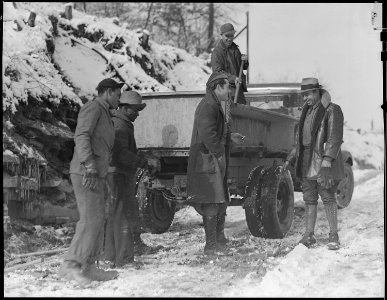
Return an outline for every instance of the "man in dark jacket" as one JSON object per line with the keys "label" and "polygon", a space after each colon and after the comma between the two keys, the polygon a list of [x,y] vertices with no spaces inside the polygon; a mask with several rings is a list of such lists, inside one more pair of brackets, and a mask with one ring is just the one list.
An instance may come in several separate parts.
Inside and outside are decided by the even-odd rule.
{"label": "man in dark jacket", "polygon": [[302,180],[302,184],[303,198],[305,202],[305,208],[306,230],[304,235],[300,242],[308,247],[316,243],[314,235],[314,231],[317,215],[317,202],[319,194],[323,202],[327,218],[330,228],[328,249],[333,250],[339,249],[339,240],[337,224],[337,206],[335,194],[340,181],[344,176],[344,167],[341,152],[341,145],[343,141],[343,114],[340,106],[331,102],[329,93],[320,86],[317,78],[303,78],[301,86],[301,90],[305,103],[301,114],[298,133],[295,146],[289,155],[284,165],[284,171],[291,164],[296,166],[296,176]]}
{"label": "man in dark jacket", "polygon": [[86,286],[93,280],[111,280],[119,274],[114,271],[106,272],[96,267],[95,262],[99,257],[103,242],[105,202],[104,197],[104,186],[114,141],[114,129],[109,110],[117,108],[123,83],[119,83],[109,78],[101,81],[97,87],[98,95],[96,99],[85,104],[79,112],[74,138],[75,146],[73,158],[70,165],[70,175],[75,194],[80,217],[76,227],[75,233],[59,273],[69,280],[75,280],[80,286]]}
{"label": "man in dark jacket", "polygon": [[220,29],[221,38],[215,47],[211,55],[211,65],[213,72],[222,72],[226,74],[230,85],[231,97],[233,102],[236,91],[236,87],[239,83],[240,86],[237,98],[237,103],[246,104],[244,92],[247,92],[246,77],[242,71],[241,83],[239,80],[239,74],[242,62],[243,64],[243,70],[247,70],[249,63],[247,59],[247,55],[242,55],[237,45],[233,42],[235,31],[233,25],[227,22],[226,24],[222,25]]}
{"label": "man in dark jacket", "polygon": [[147,159],[143,156],[138,154],[134,134],[134,128],[133,123],[139,115],[139,112],[145,108],[146,104],[142,102],[142,98],[140,94],[134,91],[124,91],[121,96],[118,110],[114,112],[112,119],[114,124],[115,138],[112,157],[107,178],[109,193],[111,197],[109,216],[106,230],[105,249],[104,254],[106,259],[113,262],[115,266],[119,267],[128,264],[139,266],[134,261],[135,246],[138,254],[156,251],[141,241],[141,228],[139,218],[139,208],[135,193],[136,189],[136,180],[135,176],[137,168],[144,168],[148,166]]}
{"label": "man in dark jacket", "polygon": [[[229,197],[226,174],[226,156],[225,152],[226,132],[225,116],[220,101],[227,101],[229,94],[229,89],[228,76],[223,73],[213,73],[210,77],[207,83],[207,92],[205,96],[199,104],[195,112],[187,174],[188,178],[187,190],[188,194],[188,201],[203,218],[206,241],[204,253],[208,255],[215,255],[217,248],[217,242],[220,247],[228,242],[224,234],[224,227],[227,205],[229,201]],[[236,143],[242,143],[244,137],[237,133],[231,133],[231,140]]]}

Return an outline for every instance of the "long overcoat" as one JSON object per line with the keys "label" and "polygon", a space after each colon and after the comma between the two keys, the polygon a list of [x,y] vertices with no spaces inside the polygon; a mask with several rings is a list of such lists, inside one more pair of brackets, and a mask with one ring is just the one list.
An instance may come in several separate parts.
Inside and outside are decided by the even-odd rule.
{"label": "long overcoat", "polygon": [[[207,91],[207,93],[196,108],[193,127],[188,164],[187,176],[188,181],[187,186],[188,202],[193,203],[223,203],[229,201],[229,196],[226,177],[226,162],[225,151],[226,129],[224,113],[222,108],[214,93]],[[218,159],[221,157],[220,164]]]}
{"label": "long overcoat", "polygon": [[302,132],[308,108],[306,104],[301,114],[298,133],[297,132],[295,146],[287,158],[290,163],[296,166],[296,176],[301,179],[305,177],[311,180],[316,180],[321,167],[322,160],[326,156],[332,158],[331,165],[332,175],[333,179],[341,180],[344,176],[344,167],[341,152],[341,145],[343,142],[343,125],[344,119],[342,111],[339,105],[332,103],[330,95],[326,90],[322,89],[322,93],[321,100],[318,106],[317,111],[312,124],[310,153],[307,174],[302,174],[302,160],[304,148],[302,141]]}

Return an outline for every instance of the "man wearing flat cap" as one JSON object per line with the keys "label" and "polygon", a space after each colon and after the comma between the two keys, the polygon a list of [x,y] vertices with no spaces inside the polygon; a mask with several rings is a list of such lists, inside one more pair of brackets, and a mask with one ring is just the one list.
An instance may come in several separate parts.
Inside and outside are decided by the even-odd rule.
{"label": "man wearing flat cap", "polygon": [[110,206],[106,232],[104,253],[105,259],[113,262],[113,267],[121,267],[128,264],[139,268],[140,264],[134,261],[135,245],[139,252],[152,252],[154,249],[146,245],[140,238],[141,230],[139,219],[139,208],[135,193],[136,189],[136,180],[135,175],[138,168],[145,168],[148,164],[147,159],[143,156],[138,154],[134,134],[134,127],[133,123],[139,115],[139,112],[145,108],[146,104],[142,102],[142,96],[138,93],[134,91],[124,91],[121,96],[118,109],[113,112],[113,120],[115,136],[112,157],[108,171],[107,180],[110,199]]}
{"label": "man wearing flat cap", "polygon": [[335,194],[340,181],[344,176],[344,166],[341,153],[341,145],[343,141],[343,124],[344,120],[342,111],[339,105],[332,103],[328,91],[322,88],[316,78],[303,78],[301,85],[301,91],[305,103],[302,110],[296,142],[295,146],[287,158],[282,169],[286,170],[290,164],[296,167],[296,175],[302,182],[303,199],[305,203],[305,219],[306,227],[305,234],[299,242],[309,247],[317,243],[314,235],[314,231],[317,215],[317,205],[318,197],[320,196],[324,205],[325,210],[330,229],[329,240],[327,247],[331,250],[338,250],[340,244],[338,235],[337,206]]}
{"label": "man wearing flat cap", "polygon": [[[206,240],[204,251],[205,255],[215,255],[217,250],[222,250],[228,241],[224,234],[224,227],[227,205],[229,202],[229,194],[227,185],[226,170],[226,158],[225,147],[227,130],[226,132],[225,116],[221,105],[221,101],[227,101],[229,92],[229,84],[227,74],[220,72],[215,72],[210,77],[206,85],[207,89],[205,96],[198,105],[195,112],[188,164],[187,175],[187,185],[188,201],[203,218],[204,229]],[[244,137],[238,133],[231,133],[231,141],[238,144],[242,143]]]}
{"label": "man wearing flat cap", "polygon": [[246,104],[244,92],[247,92],[246,75],[242,73],[241,83],[238,78],[241,66],[243,63],[243,70],[247,70],[249,63],[246,55],[242,55],[237,45],[233,41],[235,33],[234,26],[230,23],[226,23],[220,27],[221,38],[215,47],[211,55],[211,65],[213,72],[222,72],[226,74],[230,85],[231,99],[234,99],[236,91],[236,87],[239,83],[240,86],[237,98],[237,103]]}
{"label": "man wearing flat cap", "polygon": [[77,203],[80,218],[76,226],[76,230],[68,251],[65,256],[63,264],[59,274],[69,280],[74,280],[82,287],[89,285],[92,280],[105,281],[117,277],[118,273],[114,271],[107,272],[96,267],[95,262],[99,257],[103,242],[104,230],[104,214],[105,210],[104,187],[114,141],[114,128],[109,109],[114,109],[118,107],[119,100],[123,83],[119,83],[110,78],[101,81],[96,88],[98,93],[96,99],[83,105],[79,113],[74,138],[75,145],[73,158],[70,164],[70,175]]}

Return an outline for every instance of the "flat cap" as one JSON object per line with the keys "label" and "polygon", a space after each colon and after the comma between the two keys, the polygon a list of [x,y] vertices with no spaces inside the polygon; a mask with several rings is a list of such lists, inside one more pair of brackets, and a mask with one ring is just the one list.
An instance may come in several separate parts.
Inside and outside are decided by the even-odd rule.
{"label": "flat cap", "polygon": [[120,90],[125,83],[119,83],[114,80],[110,78],[105,78],[107,79],[103,79],[98,85],[96,89],[99,90],[99,89],[104,87],[105,88],[111,88],[115,89],[120,88]]}

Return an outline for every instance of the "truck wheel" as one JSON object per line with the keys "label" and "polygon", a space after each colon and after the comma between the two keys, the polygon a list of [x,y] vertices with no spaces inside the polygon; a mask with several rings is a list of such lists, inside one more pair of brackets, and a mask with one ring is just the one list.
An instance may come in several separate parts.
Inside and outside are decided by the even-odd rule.
{"label": "truck wheel", "polygon": [[252,176],[251,179],[255,180],[249,201],[255,200],[253,206],[246,205],[245,209],[247,224],[252,235],[267,238],[283,238],[289,230],[292,224],[294,215],[294,189],[292,179],[289,171],[281,173],[281,167],[269,167],[271,168],[261,169],[260,176]]}
{"label": "truck wheel", "polygon": [[337,204],[339,209],[347,207],[351,201],[354,188],[354,177],[351,165],[347,163],[344,163],[344,177],[340,182],[337,189],[336,194],[336,198]]}
{"label": "truck wheel", "polygon": [[171,225],[174,218],[175,212],[175,208],[176,204],[171,202],[167,201],[164,197],[161,190],[159,190],[148,188],[149,179],[149,175],[147,172],[143,172],[138,178],[137,185],[137,192],[136,196],[139,204],[140,218],[142,225],[143,229],[147,232],[156,234],[160,234],[166,232]]}
{"label": "truck wheel", "polygon": [[242,207],[245,209],[245,213],[247,225],[252,235],[258,237],[264,237],[265,235],[264,229],[262,221],[262,211],[260,199],[259,195],[261,194],[262,180],[263,175],[265,171],[264,167],[260,166],[252,170],[247,181],[247,185],[245,191],[245,201]]}

